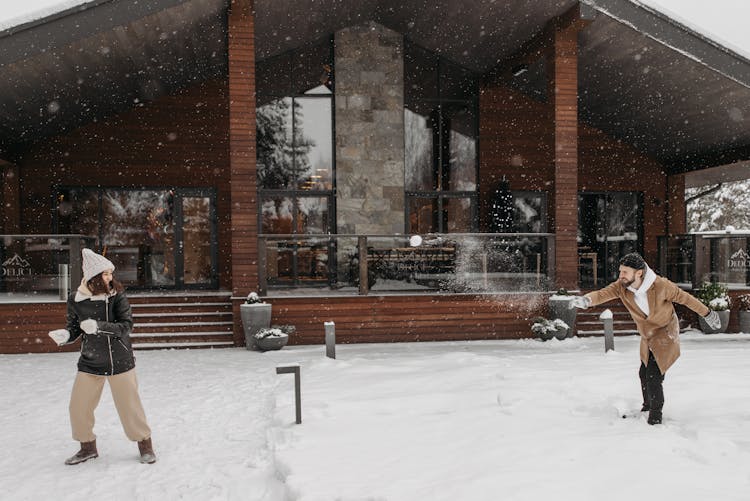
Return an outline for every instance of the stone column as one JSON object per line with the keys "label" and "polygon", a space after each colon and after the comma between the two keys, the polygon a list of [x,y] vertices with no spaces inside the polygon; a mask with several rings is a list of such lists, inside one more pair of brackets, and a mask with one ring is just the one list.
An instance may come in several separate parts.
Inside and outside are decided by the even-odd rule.
{"label": "stone column", "polygon": [[404,177],[403,36],[376,23],[371,22],[364,25],[344,29],[335,34],[335,89],[337,216],[337,232],[343,234],[384,234],[403,233],[405,229],[404,202]]}

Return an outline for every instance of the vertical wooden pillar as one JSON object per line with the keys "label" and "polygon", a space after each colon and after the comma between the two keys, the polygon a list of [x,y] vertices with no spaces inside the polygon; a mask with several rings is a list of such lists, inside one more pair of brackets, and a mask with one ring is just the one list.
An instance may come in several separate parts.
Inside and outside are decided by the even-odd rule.
{"label": "vertical wooden pillar", "polygon": [[666,215],[667,213],[666,227],[668,235],[675,235],[687,233],[686,209],[685,200],[685,174],[667,176],[667,200]]}
{"label": "vertical wooden pillar", "polygon": [[20,234],[20,183],[19,176],[20,174],[18,166],[0,160],[0,174],[2,174],[3,187],[0,196],[0,200],[2,203],[2,208],[0,220],[0,234]]}
{"label": "vertical wooden pillar", "polygon": [[552,110],[554,134],[555,201],[554,214],[556,282],[558,287],[573,289],[578,287],[577,233],[578,217],[577,211],[578,199],[578,137],[577,90],[578,86],[577,71],[578,62],[577,57],[577,29],[570,28],[562,30],[555,30],[553,49],[548,57],[548,68],[549,82],[548,95]]}
{"label": "vertical wooden pillar", "polygon": [[[229,141],[231,220],[231,275],[233,296],[244,296],[258,289],[257,208],[256,146],[254,22],[253,0],[231,0],[228,18],[228,76],[229,98]],[[241,345],[244,341],[238,303],[234,307],[235,313],[234,338],[236,344]]]}

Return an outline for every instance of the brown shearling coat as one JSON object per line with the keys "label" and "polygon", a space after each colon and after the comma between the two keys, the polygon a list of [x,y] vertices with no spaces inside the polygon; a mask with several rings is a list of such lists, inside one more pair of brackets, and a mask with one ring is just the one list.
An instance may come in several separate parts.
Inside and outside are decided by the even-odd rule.
{"label": "brown shearling coat", "polygon": [[649,350],[653,353],[662,375],[667,371],[680,355],[679,336],[679,322],[672,303],[679,303],[689,308],[698,314],[704,316],[709,313],[709,309],[697,299],[667,279],[657,276],[655,281],[647,292],[648,303],[650,312],[647,318],[635,302],[635,295],[618,281],[614,282],[602,289],[586,294],[594,306],[619,298],[627,309],[637,326],[638,331],[641,337],[640,350],[640,359],[644,364],[648,365],[648,354]]}

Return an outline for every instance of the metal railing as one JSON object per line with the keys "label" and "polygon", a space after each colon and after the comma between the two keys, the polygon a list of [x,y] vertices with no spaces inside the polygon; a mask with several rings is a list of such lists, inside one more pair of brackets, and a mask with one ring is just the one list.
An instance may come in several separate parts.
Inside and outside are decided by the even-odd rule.
{"label": "metal railing", "polygon": [[328,289],[350,294],[389,293],[426,291],[455,292],[491,292],[547,290],[554,281],[554,233],[450,233],[421,235],[413,238],[408,235],[312,235],[287,235],[265,234],[259,235],[259,275],[260,293],[267,294],[287,289],[304,288]]}
{"label": "metal railing", "polygon": [[95,238],[81,235],[41,234],[18,234],[16,235],[0,235],[0,299],[35,300],[43,296],[51,296],[64,301],[71,289],[77,287],[82,277],[81,266],[81,248],[93,246]]}
{"label": "metal railing", "polygon": [[735,231],[731,232],[707,232],[658,237],[659,263],[659,271],[672,281],[686,287],[697,289],[705,282],[719,282],[735,289],[742,289],[750,287],[750,231]]}

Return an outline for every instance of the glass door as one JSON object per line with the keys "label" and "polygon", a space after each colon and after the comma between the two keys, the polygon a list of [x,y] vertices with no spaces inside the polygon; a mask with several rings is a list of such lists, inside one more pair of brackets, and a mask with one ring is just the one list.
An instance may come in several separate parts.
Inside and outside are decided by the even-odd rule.
{"label": "glass door", "polygon": [[62,188],[57,191],[56,224],[58,233],[79,233],[98,236],[97,248],[117,265],[116,276],[126,287],[143,289],[166,288],[214,288],[218,285],[217,268],[217,246],[215,212],[215,196],[212,189],[162,188],[140,189],[116,188],[84,188]]}
{"label": "glass door", "polygon": [[585,287],[601,287],[617,279],[620,257],[630,252],[642,252],[642,194],[638,192],[608,192],[606,193],[579,193],[578,214],[578,255],[579,283]]}
{"label": "glass door", "polygon": [[217,267],[216,231],[215,227],[214,206],[211,194],[201,190],[184,190],[177,190],[177,218],[179,223],[177,227],[177,245],[176,250],[177,276],[181,278],[182,286],[188,288],[200,288],[215,287],[217,283],[216,271]]}

